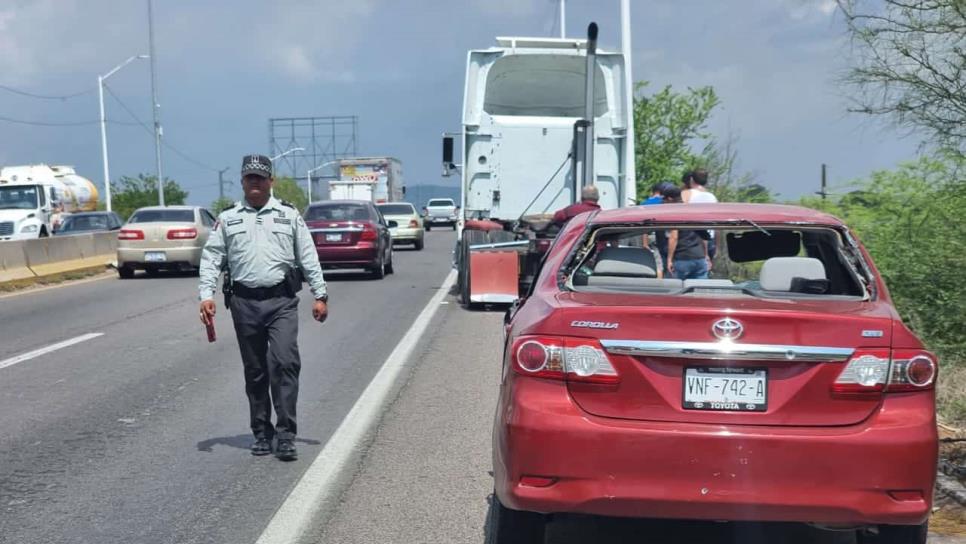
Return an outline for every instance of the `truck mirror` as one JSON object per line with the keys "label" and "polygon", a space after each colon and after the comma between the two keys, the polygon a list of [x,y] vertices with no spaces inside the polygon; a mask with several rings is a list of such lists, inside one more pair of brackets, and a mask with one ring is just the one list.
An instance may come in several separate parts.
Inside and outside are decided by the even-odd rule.
{"label": "truck mirror", "polygon": [[445,135],[443,137],[443,149],[442,162],[443,176],[450,176],[455,167],[454,160],[454,137]]}

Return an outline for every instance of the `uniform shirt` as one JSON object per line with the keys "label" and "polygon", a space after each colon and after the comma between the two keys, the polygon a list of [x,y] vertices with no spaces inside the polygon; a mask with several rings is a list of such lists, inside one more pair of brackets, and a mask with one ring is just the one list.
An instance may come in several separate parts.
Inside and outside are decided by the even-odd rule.
{"label": "uniform shirt", "polygon": [[227,261],[232,280],[251,288],[272,287],[282,282],[289,268],[300,267],[316,299],[326,294],[326,286],[313,240],[304,221],[295,208],[283,204],[272,196],[263,208],[257,210],[243,200],[234,207],[219,213],[218,221],[203,250],[200,268],[199,296],[201,300],[212,299],[215,294],[218,275]]}
{"label": "uniform shirt", "polygon": [[553,222],[557,224],[564,224],[575,216],[588,211],[599,210],[600,206],[596,202],[590,201],[582,201],[566,207],[556,212],[553,217]]}

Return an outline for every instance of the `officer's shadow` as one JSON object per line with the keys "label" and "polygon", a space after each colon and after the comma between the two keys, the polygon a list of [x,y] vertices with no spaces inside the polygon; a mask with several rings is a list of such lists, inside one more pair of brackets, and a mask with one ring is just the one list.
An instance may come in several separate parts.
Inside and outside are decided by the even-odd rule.
{"label": "officer's shadow", "polygon": [[[198,442],[196,446],[198,451],[212,453],[214,446],[227,446],[239,449],[249,449],[254,439],[251,434],[240,434],[240,435],[212,438]],[[302,438],[296,438],[294,442],[311,445],[319,445],[320,441],[312,439]]]}

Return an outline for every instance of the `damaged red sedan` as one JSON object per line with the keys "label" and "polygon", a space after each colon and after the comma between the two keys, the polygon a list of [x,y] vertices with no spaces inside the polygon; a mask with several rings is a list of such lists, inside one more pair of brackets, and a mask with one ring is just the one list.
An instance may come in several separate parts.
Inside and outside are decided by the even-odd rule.
{"label": "damaged red sedan", "polygon": [[[794,206],[743,204],[667,204],[581,214],[569,222],[555,240],[529,293],[508,311],[502,383],[493,432],[495,534],[498,542],[541,542],[548,516],[569,513],[625,517],[736,521],[804,522],[821,528],[857,531],[866,542],[924,543],[936,471],[938,443],[935,416],[936,359],[902,322],[868,253],[838,218]],[[715,256],[709,278],[679,279],[682,267],[666,255],[666,240],[689,240]]]}

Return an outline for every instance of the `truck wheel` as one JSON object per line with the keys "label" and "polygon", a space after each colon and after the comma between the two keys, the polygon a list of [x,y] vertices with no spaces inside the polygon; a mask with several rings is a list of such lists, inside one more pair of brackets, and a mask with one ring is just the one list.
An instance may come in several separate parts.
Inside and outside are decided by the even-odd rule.
{"label": "truck wheel", "polygon": [[45,238],[49,237],[49,233],[45,227],[41,227],[39,234],[39,238]]}
{"label": "truck wheel", "polygon": [[473,304],[470,299],[471,274],[470,263],[470,246],[487,242],[487,235],[484,231],[472,230],[464,230],[461,245],[461,253],[459,267],[460,275],[459,289],[460,295],[460,302],[468,308],[472,308]]}
{"label": "truck wheel", "polygon": [[485,532],[485,544],[543,544],[545,540],[546,525],[547,519],[545,515],[529,512],[511,510],[503,506],[494,493],[491,500]]}
{"label": "truck wheel", "polygon": [[135,273],[134,269],[127,266],[122,266],[117,269],[117,271],[120,279],[132,279]]}

